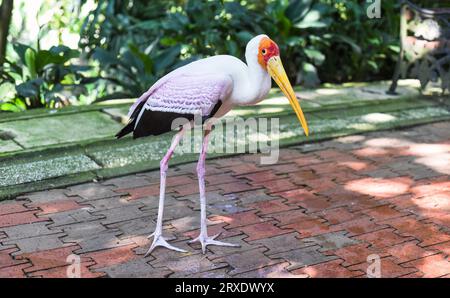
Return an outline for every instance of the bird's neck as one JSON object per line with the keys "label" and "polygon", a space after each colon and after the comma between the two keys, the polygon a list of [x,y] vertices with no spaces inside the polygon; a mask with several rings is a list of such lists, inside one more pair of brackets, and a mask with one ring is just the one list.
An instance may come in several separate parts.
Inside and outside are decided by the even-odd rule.
{"label": "bird's neck", "polygon": [[246,57],[248,69],[247,67],[248,84],[246,100],[249,104],[253,104],[261,100],[266,96],[270,89],[271,85],[271,78],[267,72],[258,62],[255,55],[250,55]]}

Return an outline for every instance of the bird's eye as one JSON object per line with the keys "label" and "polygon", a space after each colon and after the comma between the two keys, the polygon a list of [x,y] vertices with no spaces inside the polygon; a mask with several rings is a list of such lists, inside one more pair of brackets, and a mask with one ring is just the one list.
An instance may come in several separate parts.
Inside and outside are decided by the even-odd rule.
{"label": "bird's eye", "polygon": [[266,49],[262,49],[262,54],[265,55],[266,55],[267,52]]}

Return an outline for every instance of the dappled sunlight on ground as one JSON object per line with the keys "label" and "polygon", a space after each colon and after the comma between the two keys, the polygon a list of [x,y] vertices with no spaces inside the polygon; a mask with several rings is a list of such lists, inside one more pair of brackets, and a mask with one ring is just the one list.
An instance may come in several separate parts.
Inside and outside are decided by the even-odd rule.
{"label": "dappled sunlight on ground", "polygon": [[367,178],[362,178],[364,179],[350,181],[346,184],[345,188],[352,191],[361,193],[376,197],[383,198],[388,198],[404,194],[408,191],[410,186],[412,183],[411,179],[406,178],[398,179]]}
{"label": "dappled sunlight on ground", "polygon": [[146,237],[154,230],[158,211],[159,171],[154,171],[26,195],[16,201],[0,203],[0,258],[6,265],[0,268],[0,276],[64,276],[67,256],[73,253],[82,256],[84,277],[297,277],[366,277],[370,264],[368,256],[379,258],[381,277],[440,277],[450,275],[450,218],[449,139],[450,123],[446,122],[399,131],[389,131],[345,137],[281,149],[278,164],[260,165],[261,154],[250,154],[208,161],[206,181],[209,236],[220,233],[219,240],[239,244],[239,248],[209,246],[206,255],[202,254],[199,244],[188,244],[200,231],[199,198],[195,162],[171,167],[168,175],[164,213],[163,234],[172,245],[189,251],[182,254],[159,247],[144,259],[152,240]]}

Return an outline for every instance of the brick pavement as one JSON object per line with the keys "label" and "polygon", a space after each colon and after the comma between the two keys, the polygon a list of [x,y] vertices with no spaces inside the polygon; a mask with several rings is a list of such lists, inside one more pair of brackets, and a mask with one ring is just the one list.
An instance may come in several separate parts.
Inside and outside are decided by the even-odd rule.
{"label": "brick pavement", "polygon": [[199,203],[194,163],[170,168],[168,181],[164,232],[175,245],[189,251],[183,254],[159,248],[146,258],[142,257],[151,243],[146,237],[155,227],[159,187],[159,175],[156,171],[24,195],[13,200],[0,202],[0,277],[65,277],[71,265],[67,259],[72,253],[80,257],[80,273],[85,277],[365,277],[369,264],[367,257],[374,254],[380,257],[382,277],[450,277],[450,122],[443,122],[403,130],[344,137],[327,141],[282,149],[279,164],[261,166],[256,155],[248,155],[207,161],[209,229],[211,234],[221,232],[220,239],[241,244],[241,248],[210,247],[206,255],[201,254],[198,244],[187,244],[187,240],[196,236],[199,228]]}

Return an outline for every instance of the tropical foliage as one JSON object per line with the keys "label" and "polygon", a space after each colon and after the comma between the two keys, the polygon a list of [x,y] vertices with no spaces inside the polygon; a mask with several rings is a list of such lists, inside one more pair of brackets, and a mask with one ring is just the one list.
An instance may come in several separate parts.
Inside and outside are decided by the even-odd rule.
{"label": "tropical foliage", "polygon": [[[255,34],[266,33],[279,44],[288,74],[293,82],[309,87],[325,82],[359,81],[390,78],[398,50],[399,4],[394,1],[383,1],[381,19],[369,19],[366,14],[366,1],[362,4],[352,0],[271,0],[219,1],[173,0],[162,1],[128,0],[79,0],[67,5],[71,10],[67,13],[62,5],[47,27],[68,29],[79,33],[78,50],[62,45],[64,30],[58,31],[58,44],[43,51],[38,38],[36,49],[16,42],[0,69],[0,80],[1,109],[15,111],[27,108],[61,106],[69,103],[99,101],[107,99],[138,96],[160,77],[175,68],[196,59],[215,54],[231,54],[243,59],[246,44]],[[69,19],[85,7],[90,7],[86,16]],[[52,0],[44,0],[47,10]],[[41,29],[39,36],[45,35],[46,31]]]}

